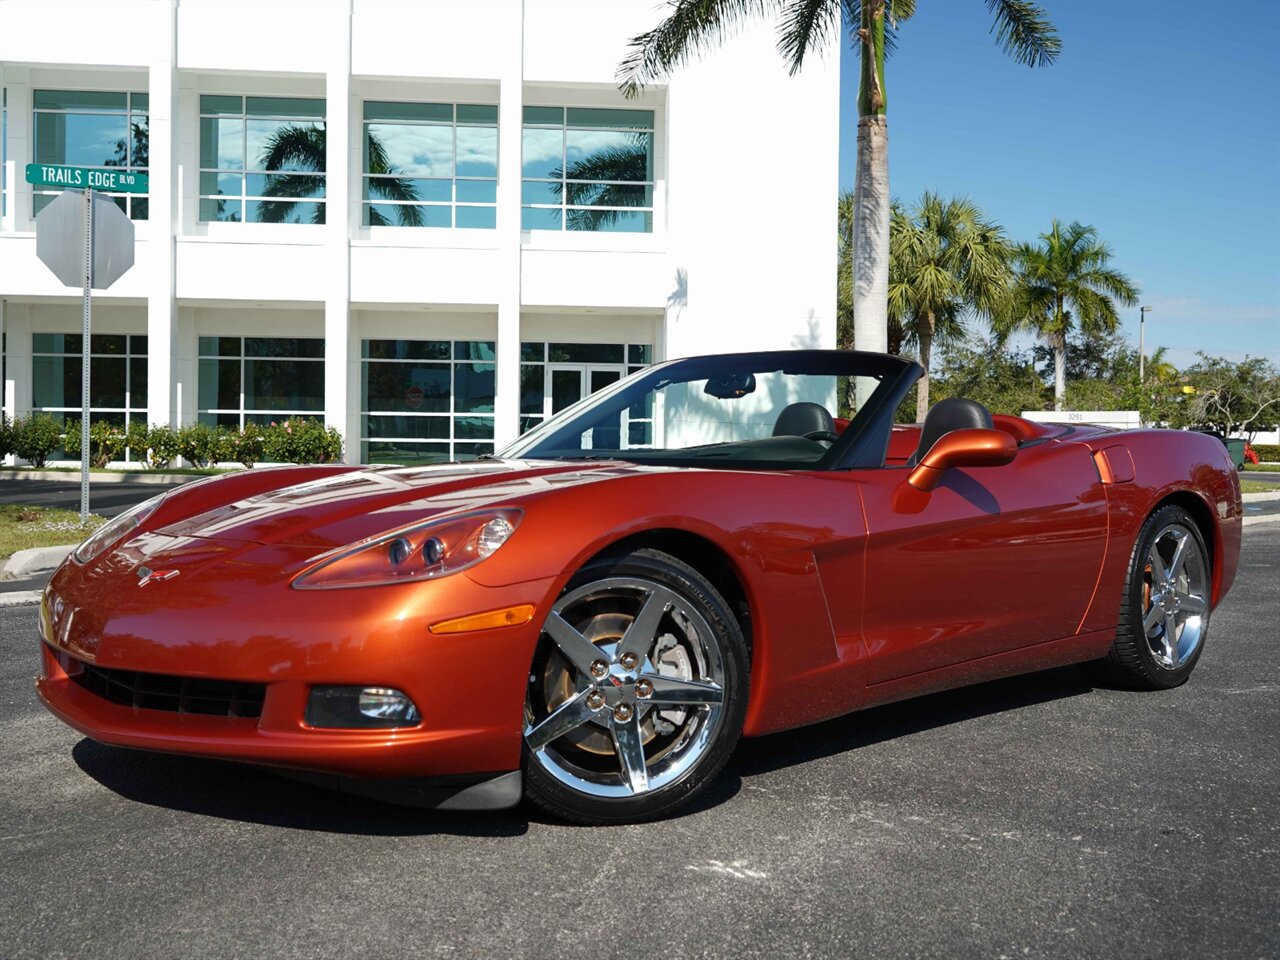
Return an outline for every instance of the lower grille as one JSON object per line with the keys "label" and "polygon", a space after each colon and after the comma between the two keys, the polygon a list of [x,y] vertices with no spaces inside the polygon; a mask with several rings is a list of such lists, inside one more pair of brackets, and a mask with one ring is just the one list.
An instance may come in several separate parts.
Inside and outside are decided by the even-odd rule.
{"label": "lower grille", "polygon": [[115,704],[181,713],[236,718],[260,718],[265,694],[265,684],[168,675],[104,668],[81,661],[74,661],[68,673],[71,680],[83,688]]}

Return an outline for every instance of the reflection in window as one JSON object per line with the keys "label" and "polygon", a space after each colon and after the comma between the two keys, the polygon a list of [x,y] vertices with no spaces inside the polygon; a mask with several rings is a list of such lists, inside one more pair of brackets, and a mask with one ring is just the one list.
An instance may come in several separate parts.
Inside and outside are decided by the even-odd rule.
{"label": "reflection in window", "polygon": [[491,341],[409,340],[374,339],[362,341],[361,462],[407,464],[469,460],[494,451],[495,344]]}
{"label": "reflection in window", "polygon": [[200,220],[209,221],[321,224],[325,219],[325,100],[301,98],[205,95],[200,98]]}
{"label": "reflection in window", "polygon": [[524,107],[522,157],[522,227],[527,230],[563,230],[633,232],[653,232],[654,146],[654,111],[592,108]]}
{"label": "reflection in window", "polygon": [[[102,91],[34,90],[33,95],[33,163],[64,165],[147,173],[149,159],[148,94]],[[107,193],[134,220],[147,220],[149,203],[147,195]],[[38,213],[66,188],[33,186],[33,215]]]}
{"label": "reflection in window", "polygon": [[274,338],[201,336],[199,340],[198,415],[200,423],[237,428],[248,422],[265,424],[295,416],[324,417],[324,340],[320,338]]}
{"label": "reflection in window", "polygon": [[[125,427],[132,421],[147,422],[147,336],[93,334],[90,341],[90,422],[104,420]],[[36,413],[46,413],[61,421],[78,420],[81,414],[82,392],[82,359],[83,337],[78,334],[32,333],[32,410]],[[69,459],[64,451],[59,448],[50,459]]]}
{"label": "reflection in window", "polygon": [[363,222],[365,226],[419,226],[494,229],[496,222],[497,150],[497,106],[490,105],[365,101],[364,108],[363,175]]}

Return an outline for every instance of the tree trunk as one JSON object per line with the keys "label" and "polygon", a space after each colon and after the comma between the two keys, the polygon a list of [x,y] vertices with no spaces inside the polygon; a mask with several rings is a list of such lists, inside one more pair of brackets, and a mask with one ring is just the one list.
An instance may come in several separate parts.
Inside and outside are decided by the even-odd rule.
{"label": "tree trunk", "polygon": [[1055,378],[1054,397],[1054,410],[1062,411],[1065,394],[1065,378],[1066,344],[1065,335],[1058,334],[1053,337],[1051,343],[1054,355]]}
{"label": "tree trunk", "polygon": [[918,332],[919,352],[920,363],[925,372],[918,382],[917,408],[916,421],[923,423],[929,408],[930,376],[931,349],[935,326],[935,314],[929,313],[924,324]]}
{"label": "tree trunk", "polygon": [[853,302],[855,348],[862,351],[886,352],[888,345],[887,298],[888,294],[890,201],[887,154],[887,122],[884,116],[872,116],[859,119],[856,173],[853,265],[854,275]]}
{"label": "tree trunk", "polygon": [[[890,202],[888,173],[886,101],[884,79],[884,0],[867,0],[862,6],[863,19],[858,34],[861,44],[859,111],[854,208],[853,291],[854,347],[862,351],[886,352],[888,343],[887,292],[888,287]],[[872,388],[860,381],[858,406],[865,402]]]}

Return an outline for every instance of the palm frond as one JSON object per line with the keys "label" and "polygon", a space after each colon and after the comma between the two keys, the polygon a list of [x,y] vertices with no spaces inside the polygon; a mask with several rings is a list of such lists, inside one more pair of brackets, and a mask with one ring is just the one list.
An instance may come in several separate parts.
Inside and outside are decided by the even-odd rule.
{"label": "palm frond", "polygon": [[996,34],[996,41],[1003,51],[1017,62],[1031,67],[1046,66],[1055,62],[1061,50],[1061,40],[1054,25],[1040,5],[1026,0],[986,0],[987,9],[993,14],[994,22],[991,31]]}
{"label": "palm frond", "polygon": [[794,76],[801,68],[806,54],[816,47],[821,47],[838,23],[841,13],[840,4],[834,0],[788,0],[782,9],[778,29],[778,50],[788,65],[789,73]]}
{"label": "palm frond", "polygon": [[777,6],[777,0],[669,0],[667,7],[670,12],[656,27],[633,38],[629,43],[629,51],[617,69],[616,80],[625,97],[634,97],[641,92],[645,84],[666,78],[674,69],[683,65],[694,55],[718,44],[738,31],[747,22],[764,16],[769,9]]}

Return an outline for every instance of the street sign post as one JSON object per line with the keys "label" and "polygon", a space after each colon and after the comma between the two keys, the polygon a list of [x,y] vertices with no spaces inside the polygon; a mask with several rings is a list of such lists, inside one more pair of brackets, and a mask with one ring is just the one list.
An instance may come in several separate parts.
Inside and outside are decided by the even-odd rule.
{"label": "street sign post", "polygon": [[27,164],[26,178],[31,184],[83,188],[63,192],[36,216],[37,255],[66,286],[80,286],[82,290],[81,522],[86,522],[89,511],[91,288],[106,289],[134,264],[134,226],[116,203],[93,188],[136,193],[147,190],[147,175],[88,168]]}

